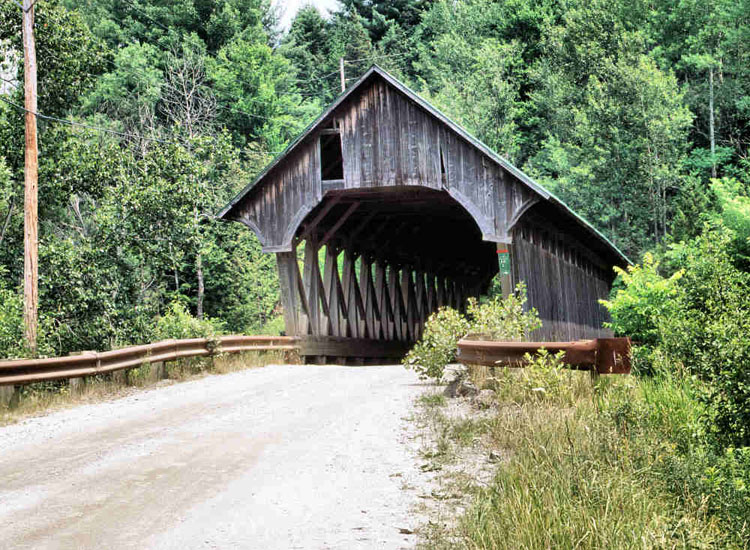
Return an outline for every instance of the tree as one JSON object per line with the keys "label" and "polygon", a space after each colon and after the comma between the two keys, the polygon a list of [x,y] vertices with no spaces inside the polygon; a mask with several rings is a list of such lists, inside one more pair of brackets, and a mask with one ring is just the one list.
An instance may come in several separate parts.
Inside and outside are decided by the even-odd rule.
{"label": "tree", "polygon": [[297,87],[303,95],[320,98],[326,103],[337,95],[339,89],[337,79],[327,77],[338,69],[338,60],[333,58],[330,48],[330,30],[328,25],[316,8],[311,5],[306,5],[299,10],[292,22],[288,33],[283,39],[280,53],[287,58],[295,69],[295,76],[299,82]]}
{"label": "tree", "polygon": [[430,0],[342,0],[343,6],[349,14],[358,16],[367,30],[373,43],[379,42],[392,26],[397,26],[408,32],[419,23],[421,15],[430,4]]}
{"label": "tree", "polygon": [[216,99],[207,82],[205,49],[196,36],[185,42],[180,50],[172,51],[167,59],[166,72],[166,79],[162,96],[161,109],[168,123],[184,134],[186,146],[190,145],[191,141],[201,135],[211,134],[216,118]]}

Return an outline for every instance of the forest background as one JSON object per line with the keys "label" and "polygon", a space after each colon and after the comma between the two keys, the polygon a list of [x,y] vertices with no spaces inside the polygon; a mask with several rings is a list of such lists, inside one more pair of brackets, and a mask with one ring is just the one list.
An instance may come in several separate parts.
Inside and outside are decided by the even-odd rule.
{"label": "forest background", "polygon": [[[39,0],[35,7],[39,75],[40,149],[40,284],[41,352],[49,355],[147,342],[157,336],[157,320],[168,311],[212,319],[214,327],[238,334],[280,330],[279,293],[273,255],[262,254],[256,237],[241,225],[216,222],[212,215],[246,184],[339,93],[338,62],[343,57],[350,84],[374,62],[397,76],[498,152],[561,197],[637,262],[648,251],[664,257],[721,226],[733,270],[750,271],[750,0],[463,0],[346,0],[326,19],[311,5],[299,10],[287,33],[279,30],[279,12],[264,0]],[[0,1],[0,231],[0,358],[24,355],[22,312],[24,147],[21,12],[14,0]]]}

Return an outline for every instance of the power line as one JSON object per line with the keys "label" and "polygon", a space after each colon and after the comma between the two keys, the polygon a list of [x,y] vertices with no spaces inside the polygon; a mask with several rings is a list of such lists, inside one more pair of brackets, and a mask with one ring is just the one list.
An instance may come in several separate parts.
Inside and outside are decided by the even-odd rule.
{"label": "power line", "polygon": [[309,83],[322,80],[329,78],[334,75],[338,75],[339,73],[338,68],[337,70],[330,73],[322,76],[309,79],[296,79],[292,80],[292,82],[297,83]]}
{"label": "power line", "polygon": [[[102,127],[59,118],[28,110],[24,107],[6,99],[0,95],[0,100],[12,106],[17,109],[25,112],[29,112],[42,119],[65,124],[76,127],[81,127],[90,130],[104,132],[122,137],[133,138],[138,138],[147,141],[152,141],[164,144],[181,146],[182,144],[176,141],[170,141],[152,137],[145,136],[141,134],[121,132]],[[282,151],[246,150],[245,153],[258,154],[278,154]]]}
{"label": "power line", "polygon": [[80,127],[96,131],[105,132],[122,137],[133,138],[140,138],[149,141],[153,141],[166,144],[178,145],[178,142],[171,142],[152,137],[148,137],[137,134],[121,132],[102,127],[92,125],[59,118],[47,115],[27,109],[24,107],[8,100],[0,95],[0,100],[18,109],[32,114],[41,119],[57,122],[76,127]]}
{"label": "power line", "polygon": [[388,54],[374,55],[367,57],[358,59],[348,60],[344,60],[345,63],[351,64],[362,61],[371,61],[376,59],[395,58],[405,57],[413,54],[409,51],[408,53],[394,54]]}
{"label": "power line", "polygon": [[139,8],[130,0],[125,0],[127,4],[129,4],[132,8],[138,12],[150,21],[170,33],[170,29],[161,23],[155,20],[149,16],[146,12]]}
{"label": "power line", "polygon": [[[127,133],[89,124],[59,118],[28,110],[24,107],[6,99],[0,95],[0,100],[10,105],[19,110],[31,113],[42,119],[65,124],[76,127],[81,127],[90,130],[104,132],[122,137],[131,138],[138,138],[147,141],[152,141],[164,144],[181,146],[181,142],[164,140],[158,138],[145,136],[137,133]],[[244,152],[258,154],[278,154],[282,151],[249,150]]]}

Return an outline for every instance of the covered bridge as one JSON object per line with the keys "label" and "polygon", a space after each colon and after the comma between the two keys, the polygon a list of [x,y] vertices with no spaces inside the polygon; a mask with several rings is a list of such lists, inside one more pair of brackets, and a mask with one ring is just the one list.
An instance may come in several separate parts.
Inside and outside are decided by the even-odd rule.
{"label": "covered bridge", "polygon": [[607,296],[613,279],[612,265],[627,266],[628,259],[600,233],[551,194],[383,70],[374,66],[330,105],[295,141],[221,211],[220,218],[242,222],[255,232],[266,252],[276,253],[287,334],[303,336],[302,354],[310,360],[379,360],[400,356],[419,335],[429,314],[445,304],[461,310],[469,297],[484,294],[498,271],[499,258],[509,251],[510,268],[502,283],[505,293],[518,281],[526,281],[530,306],[538,309],[543,325],[534,339],[569,340],[602,335],[606,313],[597,301]]}

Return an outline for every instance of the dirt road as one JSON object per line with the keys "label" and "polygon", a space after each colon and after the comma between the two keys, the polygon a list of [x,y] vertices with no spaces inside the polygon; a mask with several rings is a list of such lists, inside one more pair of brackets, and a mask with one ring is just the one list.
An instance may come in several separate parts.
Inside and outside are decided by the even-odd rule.
{"label": "dirt road", "polygon": [[153,389],[114,401],[77,407],[0,429],[0,548],[67,549],[123,549],[136,548],[173,549],[410,548],[416,537],[399,531],[416,527],[409,513],[417,497],[415,490],[404,490],[419,476],[406,417],[410,414],[414,399],[423,389],[413,374],[399,367],[272,366]]}

